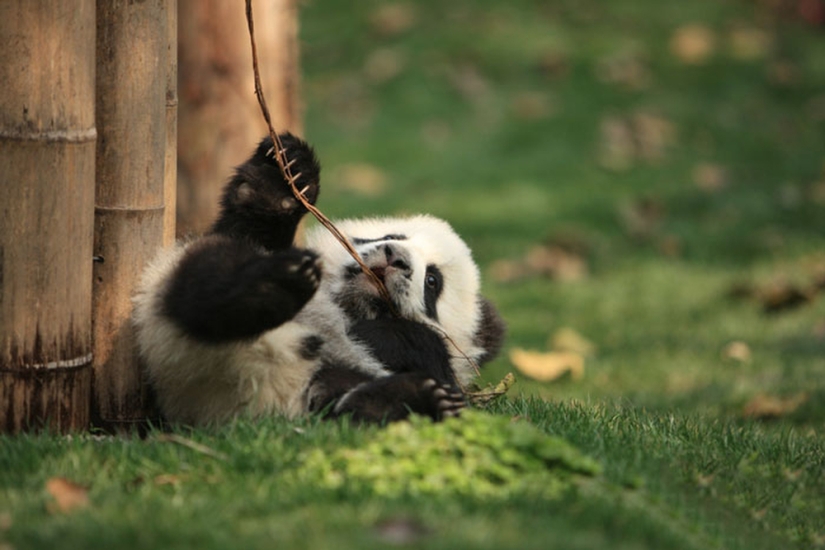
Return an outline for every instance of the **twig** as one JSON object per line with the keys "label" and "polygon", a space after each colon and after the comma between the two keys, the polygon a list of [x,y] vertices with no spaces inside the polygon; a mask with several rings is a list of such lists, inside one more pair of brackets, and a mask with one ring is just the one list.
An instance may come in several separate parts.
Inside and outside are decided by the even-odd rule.
{"label": "twig", "polygon": [[396,316],[398,315],[387,289],[383,282],[363,261],[353,246],[349,241],[322,212],[309,202],[303,194],[306,189],[299,191],[296,184],[296,180],[301,174],[293,175],[291,171],[291,163],[286,155],[286,150],[273,127],[270,114],[263,94],[258,63],[257,50],[254,35],[254,27],[251,0],[246,0],[246,14],[251,44],[255,89],[255,93],[270,134],[273,144],[272,154],[276,161],[284,178],[289,185],[296,199],[325,227],[331,232],[358,264],[363,272],[376,287],[382,299],[386,301],[392,313]]}
{"label": "twig", "polygon": [[[289,185],[294,195],[321,224],[331,232],[358,264],[363,272],[377,289],[381,297],[388,305],[391,312],[395,317],[399,316],[388,291],[382,280],[365,264],[353,246],[349,241],[320,210],[310,203],[303,194],[308,187],[298,190],[296,182],[301,174],[293,175],[291,169],[293,162],[286,157],[286,150],[273,127],[270,114],[263,93],[260,76],[256,44],[254,34],[254,21],[252,11],[252,0],[246,0],[246,13],[251,45],[255,90],[256,96],[268,128],[269,134],[273,142],[272,154],[276,161],[284,178]],[[439,327],[431,325],[445,337],[452,345],[470,364],[478,376],[479,368],[476,362],[461,350],[444,330]]]}

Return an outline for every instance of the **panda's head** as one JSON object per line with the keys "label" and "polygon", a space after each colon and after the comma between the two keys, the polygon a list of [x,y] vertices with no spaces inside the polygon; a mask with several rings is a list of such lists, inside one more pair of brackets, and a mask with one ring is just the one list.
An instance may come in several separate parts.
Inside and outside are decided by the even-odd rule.
{"label": "panda's head", "polygon": [[[484,362],[496,354],[503,338],[504,326],[492,305],[480,296],[479,272],[469,248],[445,221],[429,216],[421,215],[407,218],[382,218],[336,222],[336,227],[349,238],[366,265],[384,282],[396,313],[405,318],[427,323],[443,333],[453,356],[453,367],[460,380],[467,381],[473,376],[473,366],[469,359],[476,363]],[[321,254],[324,263],[325,279],[337,303],[354,319],[374,319],[392,313],[374,285],[344,249],[325,228],[318,228],[308,233],[308,245]]]}

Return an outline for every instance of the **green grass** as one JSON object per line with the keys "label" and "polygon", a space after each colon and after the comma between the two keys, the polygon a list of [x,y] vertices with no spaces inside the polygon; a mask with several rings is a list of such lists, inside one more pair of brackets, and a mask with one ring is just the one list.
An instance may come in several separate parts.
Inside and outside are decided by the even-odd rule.
{"label": "green grass", "polygon": [[[164,547],[224,547],[233,543],[249,547],[319,548],[334,545],[344,548],[384,547],[380,527],[389,520],[414,525],[413,547],[542,548],[749,548],[806,547],[822,535],[819,521],[825,511],[822,484],[825,450],[820,439],[783,430],[768,435],[753,426],[674,415],[655,415],[631,407],[557,403],[522,399],[496,405],[495,414],[522,417],[550,435],[566,438],[603,467],[602,475],[580,478],[553,499],[519,489],[492,497],[471,490],[483,480],[447,484],[435,493],[403,490],[391,496],[378,496],[370,485],[354,481],[361,459],[386,460],[373,446],[385,435],[378,428],[358,429],[342,424],[270,419],[259,422],[243,420],[221,429],[176,430],[177,441],[155,433],[146,439],[34,436],[0,439],[0,486],[3,490],[0,512],[11,519],[2,536],[13,548]],[[360,449],[343,487],[307,482],[307,456],[320,451],[330,457],[348,448]],[[48,478],[63,476],[89,488],[90,505],[70,514],[48,513],[51,498],[44,488]],[[414,462],[425,453],[404,451],[401,457]],[[430,470],[433,456],[429,451],[419,465]],[[179,441],[203,444],[208,452],[193,449]],[[443,461],[451,461],[455,455],[444,452]]]}
{"label": "green grass", "polygon": [[[0,438],[0,548],[181,547],[386,548],[388,523],[406,531],[412,548],[808,548],[825,546],[825,301],[821,296],[798,308],[766,315],[756,301],[729,298],[731,287],[744,282],[762,287],[783,278],[809,286],[825,264],[825,47],[821,33],[795,21],[776,19],[749,0],[639,1],[415,1],[410,27],[395,33],[374,22],[383,0],[364,2],[312,2],[303,6],[302,25],[306,133],[325,164],[321,208],[332,217],[426,211],[449,219],[471,245],[482,267],[485,293],[494,300],[511,327],[506,350],[483,374],[491,382],[514,370],[506,352],[517,347],[546,351],[556,330],[571,327],[596,345],[582,379],[540,384],[520,375],[508,401],[494,405],[492,413],[529,422],[545,433],[565,439],[602,467],[599,476],[581,476],[554,498],[514,489],[505,498],[481,498],[445,485],[436,497],[403,491],[395,497],[379,496],[367,484],[294,483],[306,473],[307,452],[330,457],[369,457],[382,432],[342,424],[274,419],[192,431],[180,428],[178,443],[154,432],[147,439],[37,435]],[[517,260],[538,243],[560,237],[580,242],[590,273],[580,280],[562,282],[536,276],[509,283],[494,280],[490,266],[498,260]],[[672,130],[649,159],[634,157],[621,169],[604,167],[602,129],[608,120],[631,121],[639,113],[654,115]],[[715,32],[716,48],[705,64],[685,65],[668,48],[674,30],[698,22]],[[60,475],[89,488],[89,506],[70,514],[54,513],[45,482]],[[339,178],[345,164],[368,163],[385,175],[386,188],[368,196],[346,188]],[[744,407],[758,397],[785,398],[803,395],[807,400],[770,422],[747,419]],[[742,27],[765,30],[769,43],[753,60],[731,54],[731,32]],[[606,82],[604,69],[618,53],[642,67],[645,77]],[[642,233],[629,230],[626,211],[646,199],[661,213]],[[725,185],[716,190],[701,190],[692,174],[701,162],[722,167]],[[749,362],[725,358],[722,351],[731,341],[744,341],[752,352]],[[199,442],[218,454],[196,450],[179,442]]]}

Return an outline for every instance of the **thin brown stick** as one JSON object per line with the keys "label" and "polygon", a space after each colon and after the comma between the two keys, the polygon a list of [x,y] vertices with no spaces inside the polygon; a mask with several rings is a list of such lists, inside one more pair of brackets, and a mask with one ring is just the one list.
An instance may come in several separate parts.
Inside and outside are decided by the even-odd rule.
{"label": "thin brown stick", "polygon": [[301,174],[293,175],[291,171],[291,163],[286,155],[286,150],[273,127],[270,114],[263,93],[260,76],[256,44],[254,36],[254,27],[251,0],[246,0],[246,16],[248,24],[251,45],[255,88],[255,93],[274,145],[272,154],[278,165],[284,178],[289,185],[296,199],[325,227],[331,232],[358,264],[363,272],[375,286],[383,300],[387,302],[392,313],[398,316],[388,291],[382,280],[365,264],[353,246],[349,241],[320,210],[310,203],[296,185],[296,180]]}

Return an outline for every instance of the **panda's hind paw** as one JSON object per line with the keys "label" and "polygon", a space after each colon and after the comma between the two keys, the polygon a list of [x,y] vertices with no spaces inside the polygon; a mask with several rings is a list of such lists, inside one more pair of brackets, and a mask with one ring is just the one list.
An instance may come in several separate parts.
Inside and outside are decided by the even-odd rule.
{"label": "panda's hind paw", "polygon": [[446,384],[439,383],[434,379],[430,378],[423,381],[422,388],[430,393],[434,406],[434,419],[439,420],[451,417],[459,416],[461,412],[466,406],[466,402],[463,393],[453,386]]}

